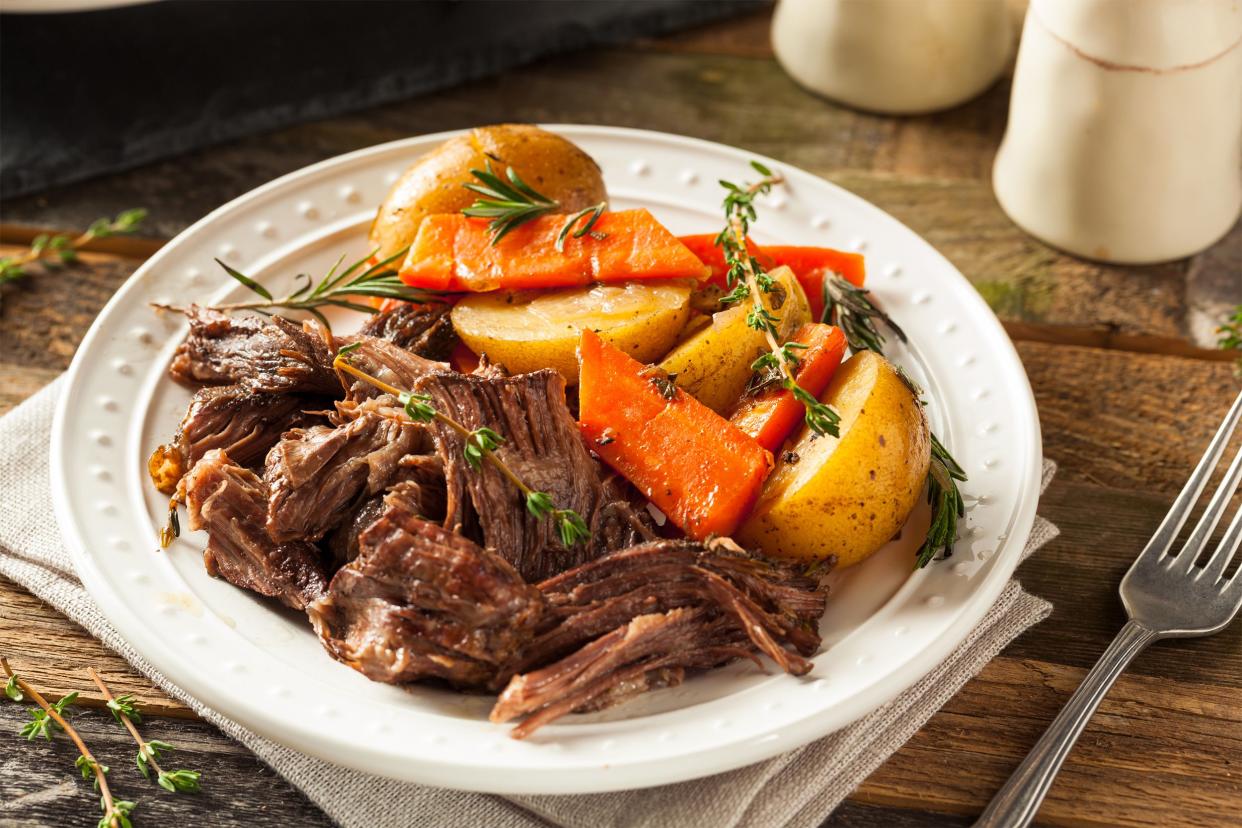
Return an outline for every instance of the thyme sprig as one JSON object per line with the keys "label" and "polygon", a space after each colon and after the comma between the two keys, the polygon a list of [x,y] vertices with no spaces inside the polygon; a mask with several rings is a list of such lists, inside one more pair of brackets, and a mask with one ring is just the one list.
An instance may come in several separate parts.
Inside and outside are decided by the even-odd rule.
{"label": "thyme sprig", "polygon": [[[216,262],[229,276],[262,298],[255,301],[230,303],[211,306],[214,310],[225,311],[250,310],[265,314],[278,309],[308,311],[330,330],[330,324],[320,308],[336,307],[372,314],[379,312],[375,306],[356,299],[378,298],[420,303],[443,302],[443,292],[412,287],[403,283],[392,263],[404,257],[409,248],[405,248],[382,260],[373,262],[378,249],[341,269],[345,256],[341,256],[323,278],[316,283],[307,273],[298,274],[299,286],[283,297],[276,297],[262,284],[217,258]],[[180,308],[159,305],[176,311]]]}
{"label": "thyme sprig", "polygon": [[136,764],[143,777],[149,779],[152,769],[156,774],[156,780],[159,785],[170,792],[197,792],[201,790],[200,780],[201,772],[182,769],[170,771],[163,769],[157,762],[164,751],[174,750],[173,745],[157,740],[144,740],[135,726],[142,720],[130,693],[114,697],[105,682],[93,668],[88,668],[88,673],[105,699],[109,710],[118,723],[124,725],[138,746]]}
{"label": "thyme sprig", "polygon": [[522,493],[527,510],[537,519],[551,519],[564,546],[570,547],[589,538],[592,533],[583,519],[575,510],[558,508],[548,493],[531,489],[495,452],[505,443],[505,438],[490,428],[482,427],[472,430],[434,406],[430,395],[400,389],[369,374],[353,365],[348,358],[357,344],[339,349],[333,363],[334,369],[346,373],[396,397],[407,416],[411,421],[426,423],[435,420],[449,427],[461,436],[465,444],[463,451],[466,462],[473,471],[480,471],[484,462],[490,463]]}
{"label": "thyme sprig", "polygon": [[[503,178],[495,173],[489,159],[482,170],[472,168],[471,173],[479,183],[464,183],[463,187],[481,196],[461,212],[466,216],[489,219],[488,227],[491,234],[491,244],[494,245],[515,228],[539,217],[559,211],[563,207],[558,201],[540,193],[524,181],[512,167],[507,167]],[[601,201],[574,214],[566,220],[557,236],[554,249],[562,253],[567,237],[580,238],[588,234],[593,238],[601,240],[607,236],[593,229],[607,206],[607,202]],[[574,231],[575,225],[585,218],[584,222]]]}
{"label": "thyme sprig", "polygon": [[39,261],[44,261],[49,265],[67,264],[77,260],[79,249],[96,239],[131,233],[137,230],[147,215],[147,210],[139,208],[123,211],[114,218],[100,218],[93,222],[86,231],[75,237],[64,234],[40,234],[33,239],[28,250],[15,256],[0,258],[0,284],[14,281],[29,275],[26,266]]}
{"label": "thyme sprig", "polygon": [[31,711],[36,723],[41,719],[44,723],[37,728],[38,732],[27,732],[32,728],[29,724],[20,732],[30,740],[41,734],[50,741],[53,729],[63,730],[81,753],[75,764],[85,780],[93,778],[95,786],[100,793],[102,816],[98,823],[98,828],[133,828],[130,816],[136,806],[135,802],[115,799],[107,780],[109,768],[98,761],[77,732],[62,714],[64,708],[77,699],[77,693],[71,693],[54,704],[49,703],[41,694],[13,671],[7,659],[0,656],[0,665],[8,679],[6,694],[9,698],[14,698],[8,687],[15,686],[21,695],[27,696],[37,704],[40,709]]}
{"label": "thyme sprig", "polygon": [[[751,161],[751,167],[763,177],[759,181],[742,186],[722,179],[719,184],[728,192],[723,202],[726,224],[714,241],[721,249],[728,268],[727,275],[730,291],[721,301],[731,303],[750,298],[752,305],[745,321],[748,326],[763,333],[769,346],[769,352],[761,355],[752,364],[752,370],[763,375],[775,373],[783,386],[805,407],[805,423],[815,434],[839,436],[840,415],[830,406],[823,403],[796,383],[793,373],[800,361],[795,351],[806,346],[796,343],[781,344],[779,340],[779,317],[772,312],[783,303],[783,297],[777,290],[777,284],[748,249],[747,238],[750,222],[756,219],[755,197],[769,193],[773,185],[783,182],[784,178],[757,161]],[[776,300],[771,309],[765,300],[765,295],[773,295]]]}

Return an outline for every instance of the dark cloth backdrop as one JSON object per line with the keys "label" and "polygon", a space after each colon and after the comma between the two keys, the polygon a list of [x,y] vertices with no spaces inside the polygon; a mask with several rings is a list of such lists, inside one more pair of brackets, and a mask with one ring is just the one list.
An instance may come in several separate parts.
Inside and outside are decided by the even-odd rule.
{"label": "dark cloth backdrop", "polygon": [[168,0],[114,9],[66,14],[0,14],[0,197],[12,197],[177,154],[212,143],[405,98],[490,74],[546,55],[669,32],[763,5],[761,0],[413,0],[406,2]]}

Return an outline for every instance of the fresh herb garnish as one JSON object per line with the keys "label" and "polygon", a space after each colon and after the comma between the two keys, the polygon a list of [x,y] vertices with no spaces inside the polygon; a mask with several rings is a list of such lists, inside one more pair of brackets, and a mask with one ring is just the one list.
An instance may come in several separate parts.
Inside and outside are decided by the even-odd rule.
{"label": "fresh herb garnish", "polygon": [[[489,219],[488,227],[491,233],[491,244],[494,245],[515,228],[541,216],[554,213],[562,209],[559,202],[538,192],[524,181],[512,167],[507,167],[504,179],[495,173],[489,160],[485,164],[485,170],[472,169],[471,173],[480,183],[466,183],[462,186],[482,197],[461,212],[466,216]],[[605,201],[578,211],[568,218],[558,234],[554,249],[563,252],[566,239],[572,234],[573,239],[589,235],[598,240],[607,236],[593,229],[607,205]],[[585,217],[586,221],[574,231],[574,226]]]}
{"label": "fresh herb garnish", "polygon": [[[968,479],[964,471],[932,432],[931,462],[927,480],[928,500],[931,505],[931,520],[926,538],[916,557],[916,568],[923,568],[942,550],[942,557],[949,557],[957,537],[957,522],[964,514],[964,502],[957,484]],[[824,281],[824,322],[837,325],[843,330],[852,351],[870,350],[882,354],[886,340],[875,323],[880,322],[903,342],[908,340],[903,330],[869,298],[869,293],[832,273]],[[921,403],[923,390],[897,365],[898,376]]]}
{"label": "fresh herb garnish", "polygon": [[917,552],[916,569],[925,567],[940,552],[942,557],[949,557],[957,537],[957,520],[965,515],[964,501],[956,483],[968,480],[964,471],[945,448],[935,434],[931,434],[931,462],[928,478],[928,499],[932,511],[931,522],[924,542]]}
{"label": "fresh herb garnish", "polygon": [[[70,693],[54,704],[49,703],[42,695],[13,671],[7,659],[0,656],[0,665],[8,679],[5,695],[17,701],[22,695],[27,696],[37,704],[39,709],[30,711],[35,721],[22,728],[21,734],[31,740],[40,734],[50,740],[54,730],[62,730],[78,748],[80,755],[75,764],[85,779],[94,779],[94,783],[101,796],[100,804],[103,814],[98,823],[98,828],[132,828],[130,816],[136,805],[133,801],[115,800],[106,777],[110,769],[98,761],[74,728],[63,716],[63,709],[76,701],[77,693]],[[11,685],[19,689],[19,697],[15,698],[7,689]]]}
{"label": "fresh herb garnish", "polygon": [[406,254],[407,248],[372,264],[378,249],[340,270],[344,258],[343,254],[317,284],[305,272],[296,278],[303,281],[298,288],[283,297],[277,298],[259,282],[220,260],[215,259],[228,275],[261,297],[261,301],[231,303],[211,306],[218,311],[252,310],[265,314],[276,309],[301,310],[311,313],[330,330],[330,324],[320,309],[326,307],[337,307],[372,314],[379,312],[375,306],[354,300],[360,298],[379,298],[418,303],[443,302],[442,292],[408,286],[400,280],[397,269],[388,266]]}
{"label": "fresh herb garnish", "polygon": [[747,326],[764,333],[770,350],[752,362],[752,370],[771,381],[770,373],[774,373],[784,388],[792,392],[797,400],[805,406],[805,423],[815,434],[838,436],[840,416],[831,406],[823,403],[797,384],[792,371],[800,364],[795,351],[806,346],[796,343],[779,343],[779,319],[765,302],[765,295],[773,294],[775,309],[783,304],[775,282],[746,246],[750,222],[757,217],[754,201],[756,196],[769,193],[774,184],[781,183],[784,179],[759,162],[752,160],[751,165],[763,178],[743,187],[728,181],[719,181],[728,193],[723,202],[726,224],[714,241],[722,250],[725,262],[728,267],[727,282],[730,292],[721,299],[722,303],[735,303],[749,298],[753,304],[746,320]]}
{"label": "fresh herb garnish", "polygon": [[882,354],[885,339],[876,326],[877,321],[883,323],[902,342],[908,341],[904,331],[870,299],[870,292],[855,285],[835,274],[829,273],[823,283],[823,295],[824,311],[821,321],[841,328],[852,351],[870,350]]}
{"label": "fresh herb garnish", "polygon": [[58,265],[77,261],[77,250],[96,239],[131,233],[137,230],[147,215],[146,209],[130,209],[122,212],[112,219],[101,218],[92,223],[86,231],[76,237],[60,234],[42,234],[35,237],[27,251],[16,256],[0,258],[0,284],[14,281],[29,275],[25,266],[43,260],[49,265]]}
{"label": "fresh herb garnish", "polygon": [[196,792],[200,790],[201,772],[181,769],[170,771],[162,769],[157,761],[163,753],[174,749],[172,745],[158,740],[144,740],[135,726],[141,719],[131,694],[124,694],[114,697],[105,682],[93,668],[88,668],[88,673],[104,697],[108,708],[117,722],[124,726],[138,745],[136,766],[145,778],[150,779],[151,770],[156,773],[156,780],[160,786],[171,792]]}
{"label": "fresh herb garnish", "polygon": [[563,544],[570,547],[589,538],[591,534],[586,522],[574,510],[557,508],[548,493],[531,489],[495,452],[505,443],[504,437],[490,428],[484,427],[472,430],[434,406],[430,395],[401,390],[371,375],[351,364],[348,351],[341,349],[333,361],[333,368],[355,377],[395,397],[408,417],[415,422],[439,421],[459,434],[464,442],[464,457],[470,468],[476,472],[481,471],[484,462],[489,463],[510,481],[523,495],[527,510],[538,519],[551,518]]}

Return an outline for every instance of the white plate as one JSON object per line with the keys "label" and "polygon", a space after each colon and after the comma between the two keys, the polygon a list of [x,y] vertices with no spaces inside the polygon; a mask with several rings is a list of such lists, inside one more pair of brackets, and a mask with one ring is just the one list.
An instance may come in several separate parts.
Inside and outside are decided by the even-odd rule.
{"label": "white plate", "polygon": [[[764,675],[748,664],[736,664],[599,714],[567,717],[522,743],[485,719],[491,699],[418,686],[409,691],[369,681],[324,653],[303,617],[206,575],[200,558],[204,537],[190,534],[162,553],[155,539],[167,502],[147,483],[145,457],[172,434],[190,395],[166,379],[165,367],[186,326],[171,316],[155,316],[147,302],[219,301],[240,291],[211,260],[217,257],[278,288],[302,270],[320,274],[342,253],[365,254],[365,231],[378,203],[404,167],[449,135],[438,134],[386,144],[325,161],[267,184],[215,211],[173,240],[141,267],[101,313],[78,351],[54,422],[51,453],[53,494],[59,521],[82,581],[112,623],[153,666],[196,698],[268,738],[325,759],[362,770],[433,785],[498,792],[573,793],[653,786],[728,770],[789,750],[851,723],[913,684],[950,653],[979,621],[1011,575],[1034,518],[1041,457],[1039,429],[1032,394],[1016,353],[995,317],[956,269],[918,236],[878,209],[832,184],[773,159],[762,159],[789,178],[763,205],[755,231],[759,241],[831,245],[866,253],[869,287],[909,334],[912,344],[893,353],[928,389],[932,423],[968,472],[968,515],[953,558],[911,575],[913,535],[838,579],[822,629],[826,644],[809,676]],[[709,232],[721,222],[719,178],[751,179],[750,153],[685,137],[606,127],[556,126],[600,161],[615,207],[647,206],[676,232]]]}

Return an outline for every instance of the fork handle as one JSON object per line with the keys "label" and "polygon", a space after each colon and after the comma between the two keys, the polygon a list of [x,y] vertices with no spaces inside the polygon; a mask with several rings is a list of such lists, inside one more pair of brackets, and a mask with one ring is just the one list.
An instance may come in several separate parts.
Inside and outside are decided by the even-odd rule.
{"label": "fork handle", "polygon": [[1061,766],[1105,695],[1132,659],[1157,638],[1158,634],[1133,620],[1129,620],[1037,743],[974,824],[974,828],[1024,828],[1032,821]]}

